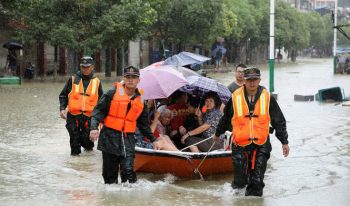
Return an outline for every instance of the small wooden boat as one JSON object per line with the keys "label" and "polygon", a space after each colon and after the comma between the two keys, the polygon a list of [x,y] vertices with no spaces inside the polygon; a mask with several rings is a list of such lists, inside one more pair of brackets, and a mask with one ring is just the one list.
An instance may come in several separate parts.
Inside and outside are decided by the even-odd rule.
{"label": "small wooden boat", "polygon": [[196,177],[202,177],[220,174],[232,173],[233,169],[231,157],[231,151],[216,151],[200,153],[182,152],[167,151],[148,149],[144,148],[136,147],[136,154],[135,158],[134,167],[135,172],[141,172],[159,174],[165,174],[169,173],[179,177],[193,178]]}

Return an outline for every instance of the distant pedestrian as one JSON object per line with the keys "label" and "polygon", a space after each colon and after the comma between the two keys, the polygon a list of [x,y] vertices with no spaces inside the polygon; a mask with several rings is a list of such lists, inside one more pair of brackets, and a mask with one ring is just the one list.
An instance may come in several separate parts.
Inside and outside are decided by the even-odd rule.
{"label": "distant pedestrian", "polygon": [[278,59],[278,63],[280,63],[280,62],[283,58],[283,54],[282,56],[281,51],[278,51],[277,58]]}
{"label": "distant pedestrian", "polygon": [[17,58],[16,51],[14,50],[8,50],[7,60],[6,61],[6,65],[8,72],[8,74],[13,75],[13,76],[16,75],[17,65]]}
{"label": "distant pedestrian", "polygon": [[216,41],[212,44],[211,49],[211,64],[214,65],[215,65],[215,50],[218,46],[219,44],[220,43]]}
{"label": "distant pedestrian", "polygon": [[219,45],[218,45],[216,49],[214,51],[215,66],[214,70],[217,71],[219,71],[221,63],[222,62],[224,49],[223,46]]}

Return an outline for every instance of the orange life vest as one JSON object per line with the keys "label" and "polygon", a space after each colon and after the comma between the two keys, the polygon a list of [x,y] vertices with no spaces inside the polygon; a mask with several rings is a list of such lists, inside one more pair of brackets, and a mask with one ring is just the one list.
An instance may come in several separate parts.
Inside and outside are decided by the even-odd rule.
{"label": "orange life vest", "polygon": [[[136,130],[136,121],[142,112],[144,107],[144,104],[141,95],[132,100],[130,98],[125,92],[123,84],[119,83],[115,83],[116,91],[111,102],[110,108],[108,114],[104,120],[104,125],[115,130],[120,131],[126,133],[134,133]],[[140,94],[143,94],[142,90],[139,90]],[[130,110],[127,109],[130,102]]]}
{"label": "orange life vest", "polygon": [[245,99],[244,92],[244,86],[235,91],[232,95],[232,99],[234,114],[231,121],[233,126],[232,135],[232,142],[240,146],[246,146],[252,143],[259,145],[261,145],[265,143],[269,134],[270,117],[269,113],[270,95],[264,88],[260,96],[255,105],[254,111],[252,115],[250,115],[248,105]]}
{"label": "orange life vest", "polygon": [[84,90],[82,79],[79,82],[79,84],[74,84],[74,75],[72,78],[72,87],[71,91],[68,96],[68,112],[72,114],[73,115],[77,115],[82,114],[86,116],[90,117],[92,112],[98,101],[98,93],[100,82],[101,81],[97,78],[91,79],[85,93]]}

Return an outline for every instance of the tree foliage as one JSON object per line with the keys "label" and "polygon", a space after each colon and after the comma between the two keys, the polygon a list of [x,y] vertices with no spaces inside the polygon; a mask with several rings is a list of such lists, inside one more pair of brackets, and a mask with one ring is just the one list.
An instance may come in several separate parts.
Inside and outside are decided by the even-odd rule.
{"label": "tree foliage", "polygon": [[156,14],[147,1],[137,0],[103,1],[99,0],[40,0],[36,1],[32,1],[32,5],[25,13],[25,17],[26,30],[18,32],[26,42],[47,42],[51,44],[66,47],[78,52],[90,53],[105,46],[116,46],[128,41],[136,38],[142,35],[153,22]]}
{"label": "tree foliage", "polygon": [[312,12],[304,14],[304,19],[307,21],[308,29],[310,33],[310,46],[316,49],[327,49],[328,45],[329,47],[331,42],[332,45],[332,40],[327,38],[332,31],[332,30],[329,24],[327,27],[325,20],[317,13],[315,12]]}
{"label": "tree foliage", "polygon": [[254,17],[252,12],[253,6],[249,4],[246,0],[228,0],[224,3],[226,4],[228,9],[229,9],[235,14],[236,18],[236,22],[237,22],[232,29],[230,35],[224,35],[234,40],[235,41],[240,41],[240,39],[246,39],[251,36],[249,35],[255,36],[258,34],[258,30],[256,28],[256,20]]}
{"label": "tree foliage", "polygon": [[278,21],[276,21],[276,28],[277,43],[281,46],[285,47],[287,49],[296,49],[296,50],[305,48],[305,46],[309,45],[310,34],[307,23],[304,17],[301,12],[299,12],[294,8],[285,3],[279,3],[276,10],[277,17]]}
{"label": "tree foliage", "polygon": [[[157,39],[167,45],[178,45],[182,48],[196,44],[201,45],[208,50],[212,42],[218,37],[224,37],[237,45],[244,44],[249,39],[252,46],[262,46],[267,47],[269,40],[269,0],[144,0],[0,0],[0,28],[10,29],[16,33],[18,38],[24,42],[47,43],[71,49],[77,52],[91,53],[103,47],[118,47],[135,38],[144,37]],[[321,16],[314,12],[302,13],[283,1],[276,1],[275,24],[275,38],[276,48],[299,50],[312,46],[321,49],[326,49],[332,46],[332,28],[329,15]],[[9,22],[16,25],[23,24],[21,28],[17,26],[7,28]],[[345,42],[341,35],[337,35],[340,42]]]}
{"label": "tree foliage", "polygon": [[208,46],[215,37],[229,35],[231,32],[233,27],[236,23],[237,19],[233,12],[226,8],[222,1],[185,0],[168,0],[170,1],[154,0],[151,5],[157,11],[158,15],[157,21],[153,24],[152,29],[154,35],[162,41],[168,43],[170,42],[182,45],[200,44]]}

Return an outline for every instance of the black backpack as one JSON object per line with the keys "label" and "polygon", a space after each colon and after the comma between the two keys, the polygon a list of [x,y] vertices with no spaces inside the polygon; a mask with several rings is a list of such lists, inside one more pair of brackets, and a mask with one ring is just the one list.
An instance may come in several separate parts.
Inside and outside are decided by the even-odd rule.
{"label": "black backpack", "polygon": [[219,48],[216,53],[216,57],[217,59],[222,58],[223,54],[222,55],[222,50],[223,49]]}

